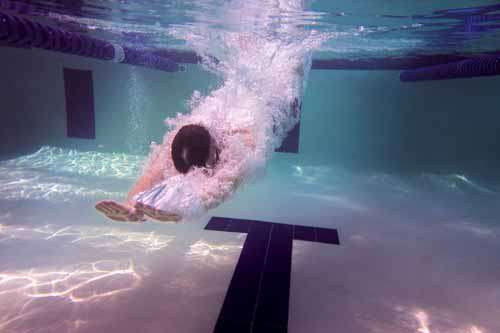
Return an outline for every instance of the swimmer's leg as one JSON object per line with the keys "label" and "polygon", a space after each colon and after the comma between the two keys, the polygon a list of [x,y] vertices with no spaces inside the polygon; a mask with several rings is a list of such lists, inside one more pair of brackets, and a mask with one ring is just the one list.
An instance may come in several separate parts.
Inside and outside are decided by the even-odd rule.
{"label": "swimmer's leg", "polygon": [[96,204],[95,209],[102,213],[107,217],[115,221],[130,222],[140,222],[145,221],[143,212],[141,211],[123,204],[118,203],[111,200],[105,200]]}
{"label": "swimmer's leg", "polygon": [[149,205],[143,203],[137,202],[136,201],[135,208],[136,210],[141,212],[153,219],[160,222],[173,222],[173,223],[177,222],[181,220],[181,216],[180,216],[176,214],[166,212],[155,208]]}

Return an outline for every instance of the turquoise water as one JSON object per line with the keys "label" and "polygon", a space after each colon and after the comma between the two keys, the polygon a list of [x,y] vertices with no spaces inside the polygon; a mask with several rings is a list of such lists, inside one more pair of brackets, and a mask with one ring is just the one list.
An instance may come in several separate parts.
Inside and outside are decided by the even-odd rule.
{"label": "turquoise water", "polygon": [[[264,173],[240,189],[232,199],[193,222],[174,224],[149,223],[133,224],[110,222],[94,210],[95,202],[106,198],[122,200],[140,171],[151,141],[160,142],[165,131],[164,118],[190,111],[187,102],[195,89],[205,95],[223,83],[220,77],[192,64],[182,73],[169,73],[36,50],[0,48],[2,112],[0,178],[0,332],[166,332],[212,332],[246,235],[202,230],[212,215],[339,229],[341,246],[295,241],[293,247],[288,332],[354,332],[487,333],[499,331],[500,271],[495,263],[499,260],[497,122],[496,107],[500,101],[498,77],[402,84],[397,71],[311,71],[303,102],[299,154],[274,154]],[[89,69],[93,72],[96,119],[96,140],[66,139],[62,67]],[[382,22],[381,13],[396,15],[430,14],[433,10],[489,4],[478,0],[435,4],[381,2],[355,5],[339,2],[334,6],[317,0],[310,10],[325,13],[345,12],[340,32]],[[368,47],[387,44],[367,35],[349,35],[338,37],[346,52],[325,50],[314,56],[388,55],[392,52]],[[167,14],[172,6],[187,17],[171,15],[187,22],[199,3],[192,1],[193,12],[160,2],[151,4],[165,11],[149,14],[164,18],[160,25],[173,23]],[[125,14],[136,20],[147,12],[143,3],[127,2]],[[396,53],[411,50],[414,46],[395,37]],[[336,18],[328,16],[319,20],[325,31],[333,28]],[[429,51],[467,50],[449,44]],[[470,42],[476,38],[463,42],[492,50],[495,44]],[[405,30],[406,39],[420,40],[424,37]],[[335,38],[322,47],[336,49]],[[108,27],[123,21],[122,17],[107,23]],[[116,32],[105,31],[101,33],[112,38]],[[156,26],[155,19],[142,24]]]}
{"label": "turquoise water", "polygon": [[[429,53],[497,50],[499,45],[497,8],[477,12],[474,19],[467,21],[468,13],[456,13],[455,9],[485,7],[498,5],[497,1],[477,0],[451,0],[435,2],[427,1],[396,1],[378,0],[361,2],[312,0],[304,1],[308,9],[299,13],[287,12],[286,17],[298,24],[303,24],[306,28],[335,32],[338,37],[323,46],[318,57],[356,57],[403,55],[409,52]],[[41,18],[55,25],[74,31],[83,32],[126,45],[150,47],[185,47],[184,41],[166,33],[171,27],[202,24],[218,29],[239,30],[244,22],[230,23],[221,16],[224,0],[188,0],[182,1],[172,0],[152,1],[134,0],[122,1],[107,0],[74,2],[34,1],[27,11],[33,16]],[[476,17],[488,14],[493,16],[486,20]],[[270,19],[276,21],[280,19],[279,15],[270,15]],[[260,6],[256,2],[254,8]]]}

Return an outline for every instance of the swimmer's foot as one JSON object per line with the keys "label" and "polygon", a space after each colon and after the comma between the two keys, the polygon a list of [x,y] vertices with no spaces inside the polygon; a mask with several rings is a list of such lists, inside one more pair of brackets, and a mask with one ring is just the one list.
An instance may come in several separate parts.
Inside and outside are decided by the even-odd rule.
{"label": "swimmer's foot", "polygon": [[149,217],[157,221],[162,222],[169,222],[173,223],[177,222],[182,218],[178,215],[159,210],[154,208],[154,207],[137,202],[134,207],[135,207],[136,211],[138,211],[142,212]]}
{"label": "swimmer's foot", "polygon": [[142,211],[133,208],[126,205],[115,202],[111,200],[105,200],[96,204],[95,209],[102,213],[107,217],[115,221],[130,222],[141,222],[145,221]]}

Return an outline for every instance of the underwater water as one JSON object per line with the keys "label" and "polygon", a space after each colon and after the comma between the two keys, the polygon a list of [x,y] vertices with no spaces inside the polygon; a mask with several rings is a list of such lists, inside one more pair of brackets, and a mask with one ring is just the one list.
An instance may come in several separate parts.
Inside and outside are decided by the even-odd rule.
{"label": "underwater water", "polygon": [[[284,2],[274,1],[193,1],[15,2],[18,10],[61,27],[132,46],[184,48],[206,56],[204,65],[187,65],[184,72],[168,73],[46,51],[0,48],[2,112],[0,162],[0,332],[213,332],[247,234],[204,230],[212,216],[338,229],[341,246],[293,240],[287,331],[292,332],[492,333],[500,330],[500,273],[499,178],[497,105],[500,100],[498,77],[402,84],[397,71],[313,70],[304,72],[305,93],[301,94],[294,65],[318,58],[345,58],[390,57],[412,53],[448,53],[498,51],[498,9],[493,1],[436,1],[431,3],[382,1],[354,4],[343,1]],[[237,114],[236,121],[254,122],[263,146],[259,163],[249,163],[248,181],[228,201],[196,219],[175,224],[112,222],[94,210],[95,202],[105,199],[122,200],[142,169],[151,142],[161,142],[167,128],[164,121],[198,108],[203,112],[203,97],[216,93],[226,115]],[[67,138],[62,67],[93,70],[96,137],[92,140]],[[283,138],[270,129],[290,96],[302,97],[299,154],[271,153]],[[482,20],[452,8],[485,6]],[[249,37],[249,47],[244,49],[239,36]],[[213,54],[220,62],[209,62]]]}

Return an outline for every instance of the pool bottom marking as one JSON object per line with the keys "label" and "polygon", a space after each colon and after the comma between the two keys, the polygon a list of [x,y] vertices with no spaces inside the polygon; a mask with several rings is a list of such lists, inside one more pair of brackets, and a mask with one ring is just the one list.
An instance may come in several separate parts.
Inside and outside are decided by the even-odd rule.
{"label": "pool bottom marking", "polygon": [[293,240],[299,240],[339,245],[339,237],[336,229],[321,228],[248,220],[213,217],[206,226],[206,230],[244,233],[248,233],[243,247],[214,330],[215,333],[232,332],[250,333],[275,332],[288,332],[288,312]]}

